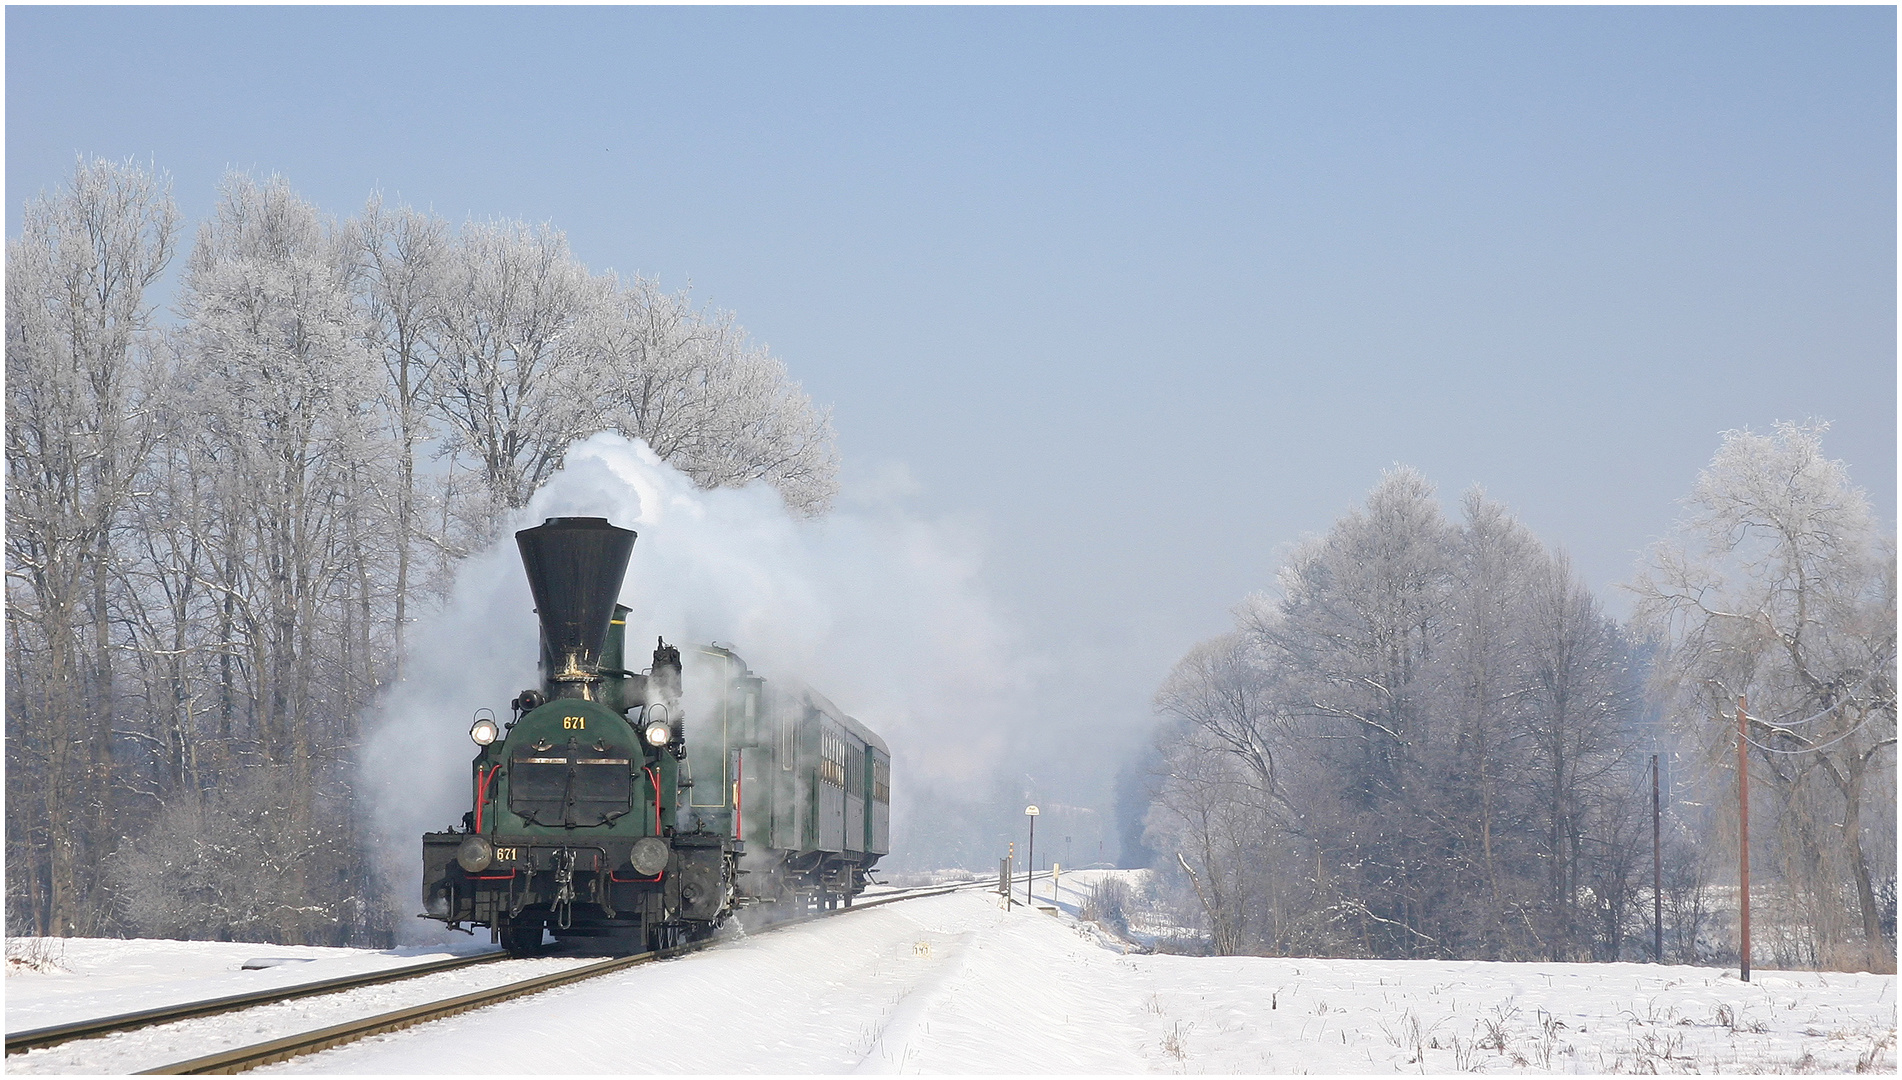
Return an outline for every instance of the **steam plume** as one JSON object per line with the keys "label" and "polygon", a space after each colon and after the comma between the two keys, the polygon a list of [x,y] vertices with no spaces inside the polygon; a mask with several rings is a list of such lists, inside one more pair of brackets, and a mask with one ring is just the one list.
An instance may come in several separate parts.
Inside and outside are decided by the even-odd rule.
{"label": "steam plume", "polygon": [[537,635],[533,604],[510,533],[554,516],[597,516],[640,533],[620,600],[629,606],[628,659],[634,663],[659,635],[674,643],[715,641],[732,647],[766,678],[801,678],[884,736],[894,754],[894,859],[930,862],[930,854],[903,851],[907,825],[929,793],[972,789],[1004,760],[1029,684],[1014,640],[978,586],[976,560],[940,527],[894,512],[839,511],[819,520],[791,514],[770,487],[702,490],[637,441],[602,432],[570,448],[565,465],[494,545],[466,560],[443,612],[413,633],[407,681],[393,690],[368,722],[363,767],[380,849],[399,905],[414,905],[419,887],[421,833],[456,823],[470,804],[467,728],[480,707],[505,715],[505,702],[536,682]]}

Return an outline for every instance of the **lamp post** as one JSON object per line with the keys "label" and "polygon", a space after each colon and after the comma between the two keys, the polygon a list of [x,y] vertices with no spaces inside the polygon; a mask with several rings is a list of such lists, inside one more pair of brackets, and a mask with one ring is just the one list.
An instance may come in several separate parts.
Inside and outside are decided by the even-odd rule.
{"label": "lamp post", "polygon": [[1040,814],[1039,808],[1033,804],[1026,808],[1025,813],[1030,819],[1030,827],[1029,848],[1027,856],[1026,893],[1026,904],[1030,907],[1032,900],[1032,890],[1034,878],[1034,831],[1036,819]]}

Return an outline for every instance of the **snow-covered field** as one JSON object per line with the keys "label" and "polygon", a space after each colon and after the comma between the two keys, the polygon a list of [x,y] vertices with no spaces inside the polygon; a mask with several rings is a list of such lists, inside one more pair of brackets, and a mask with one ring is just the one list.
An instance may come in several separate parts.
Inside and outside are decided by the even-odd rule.
{"label": "snow-covered field", "polygon": [[[1133,954],[1073,917],[1095,873],[1065,874],[1057,916],[999,907],[995,895],[970,892],[909,901],[731,941],[719,947],[275,1066],[275,1070],[329,1073],[761,1073],[928,1072],[1051,1073],[1215,1072],[1896,1072],[1894,976],[1760,971],[1745,985],[1732,972],[1686,967],[1183,957]],[[67,945],[68,973],[8,975],[6,987],[8,1030],[222,993],[247,980],[294,982],[416,959],[396,954],[203,943],[74,942]],[[161,1063],[111,1048],[146,1033],[9,1057],[9,1071],[122,1071]],[[200,1020],[194,1042],[248,1035],[256,1019]],[[319,954],[311,963],[239,973],[245,958]]]}

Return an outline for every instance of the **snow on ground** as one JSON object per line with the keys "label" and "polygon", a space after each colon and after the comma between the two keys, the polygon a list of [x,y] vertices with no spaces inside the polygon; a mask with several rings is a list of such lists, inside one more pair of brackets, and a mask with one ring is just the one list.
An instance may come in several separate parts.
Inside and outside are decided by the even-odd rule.
{"label": "snow on ground", "polygon": [[[711,949],[274,1066],[275,1070],[326,1073],[768,1073],[927,1072],[1036,1073],[1799,1071],[1896,1071],[1894,976],[1760,971],[1745,985],[1731,972],[1694,967],[1192,957],[1138,954],[1073,917],[1095,873],[1065,874],[1056,917],[1020,905],[1002,911],[994,894],[974,891],[902,902],[767,933],[742,936]],[[9,1028],[19,1030],[15,1003],[64,976],[9,976]],[[251,945],[252,955],[289,952]]]}
{"label": "snow on ground", "polygon": [[[7,1030],[16,1032],[52,1024],[301,983],[445,958],[447,953],[376,952],[350,949],[306,949],[252,944],[81,940],[69,942],[66,975],[9,975],[7,979]],[[272,1004],[246,1011],[160,1025],[102,1039],[79,1040],[6,1058],[9,1073],[131,1073],[429,1002],[586,963],[586,958],[550,957],[499,963],[423,976],[394,983]],[[65,1014],[61,1020],[27,1023],[22,1017],[45,1011],[53,1003]],[[245,961],[269,958],[290,962],[260,970],[241,971]],[[85,1009],[88,999],[102,1007]]]}
{"label": "snow on ground", "polygon": [[[421,963],[496,948],[480,939],[452,950],[441,947],[388,951],[228,942],[82,939],[10,939],[10,944],[51,958],[57,966],[50,972],[16,972],[10,968],[6,980],[6,1030],[16,1032],[135,1011]],[[274,967],[242,971],[244,963],[263,959],[286,961]]]}

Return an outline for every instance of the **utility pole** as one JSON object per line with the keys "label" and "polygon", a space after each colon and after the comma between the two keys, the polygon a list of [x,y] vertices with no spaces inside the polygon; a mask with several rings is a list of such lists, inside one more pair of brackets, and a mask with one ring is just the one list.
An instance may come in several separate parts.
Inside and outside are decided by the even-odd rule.
{"label": "utility pole", "polygon": [[1748,847],[1749,839],[1747,758],[1746,699],[1740,695],[1737,708],[1738,736],[1739,814],[1739,846],[1741,898],[1740,937],[1740,963],[1741,981],[1750,982],[1751,946],[1750,921],[1749,861]]}
{"label": "utility pole", "polygon": [[1654,962],[1662,965],[1663,949],[1661,890],[1661,849],[1659,759],[1658,754],[1652,754],[1651,761],[1654,855]]}

